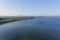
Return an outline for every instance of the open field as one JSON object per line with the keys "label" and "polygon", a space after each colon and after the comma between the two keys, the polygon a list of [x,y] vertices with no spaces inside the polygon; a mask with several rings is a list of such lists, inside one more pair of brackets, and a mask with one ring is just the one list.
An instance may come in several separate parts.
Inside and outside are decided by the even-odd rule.
{"label": "open field", "polygon": [[11,17],[7,18],[0,18],[0,24],[1,24],[14,21],[23,20],[29,19],[33,19],[33,17],[17,17],[19,18],[15,17]]}

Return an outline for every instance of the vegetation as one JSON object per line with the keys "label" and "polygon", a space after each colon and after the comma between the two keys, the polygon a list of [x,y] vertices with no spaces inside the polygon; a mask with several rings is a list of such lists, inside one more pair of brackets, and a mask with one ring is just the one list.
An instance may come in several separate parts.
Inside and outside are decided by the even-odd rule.
{"label": "vegetation", "polygon": [[23,20],[29,19],[33,19],[33,17],[10,17],[8,18],[0,18],[0,24],[1,24],[14,21]]}

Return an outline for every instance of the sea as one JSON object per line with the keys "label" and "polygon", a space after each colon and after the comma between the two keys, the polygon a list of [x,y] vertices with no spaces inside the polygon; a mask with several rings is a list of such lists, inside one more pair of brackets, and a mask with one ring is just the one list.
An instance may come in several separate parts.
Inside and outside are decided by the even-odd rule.
{"label": "sea", "polygon": [[[43,38],[41,40],[60,40],[60,16],[49,16],[45,17],[37,17],[33,19],[31,19],[19,21],[12,22],[1,25],[0,26],[0,39],[4,40],[2,39],[9,40],[16,40],[11,38],[16,38],[17,40],[17,34],[19,38],[20,37],[22,36],[20,35],[27,34],[25,35],[29,34],[33,34],[37,35],[35,39],[38,40],[36,39],[40,40],[40,38],[39,37]],[[1,36],[2,36],[2,37],[1,38]]]}

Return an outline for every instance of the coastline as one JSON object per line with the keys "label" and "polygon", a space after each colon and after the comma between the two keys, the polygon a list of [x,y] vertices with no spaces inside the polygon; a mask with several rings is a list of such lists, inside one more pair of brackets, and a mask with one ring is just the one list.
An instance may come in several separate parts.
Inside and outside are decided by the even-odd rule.
{"label": "coastline", "polygon": [[0,25],[11,22],[17,21],[21,20],[20,21],[24,20],[33,19],[35,18],[28,18],[26,19],[22,19],[16,20],[4,21],[0,21]]}

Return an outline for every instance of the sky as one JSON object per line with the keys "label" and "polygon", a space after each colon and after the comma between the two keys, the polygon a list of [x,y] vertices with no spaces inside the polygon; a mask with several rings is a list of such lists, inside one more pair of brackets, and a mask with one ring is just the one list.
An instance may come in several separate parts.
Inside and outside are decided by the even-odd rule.
{"label": "sky", "polygon": [[60,16],[60,0],[0,0],[0,16],[19,16],[17,15],[26,16]]}

